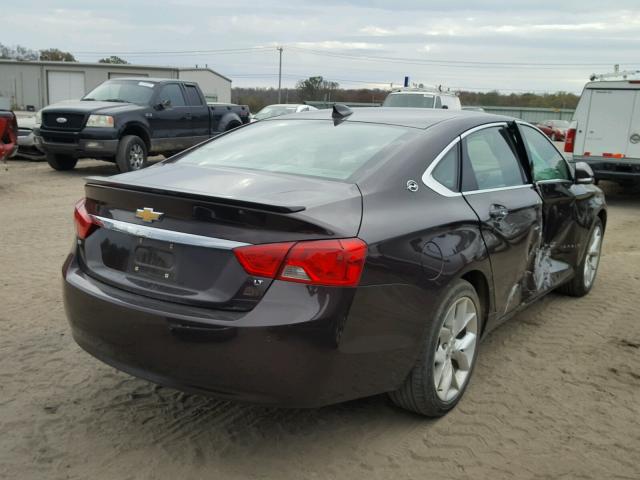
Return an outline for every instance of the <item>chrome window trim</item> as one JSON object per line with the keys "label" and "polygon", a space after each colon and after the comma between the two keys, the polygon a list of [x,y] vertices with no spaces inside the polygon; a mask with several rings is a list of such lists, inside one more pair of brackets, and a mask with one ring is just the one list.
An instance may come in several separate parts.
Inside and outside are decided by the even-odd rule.
{"label": "chrome window trim", "polygon": [[455,192],[446,187],[436,180],[432,175],[433,170],[437,167],[440,162],[449,152],[453,148],[460,142],[460,137],[456,137],[453,141],[448,144],[436,157],[423,174],[422,179],[423,184],[430,188],[430,189],[443,196],[448,197],[455,197],[463,195],[459,192]]}
{"label": "chrome window trim", "polygon": [[[573,183],[575,182],[575,176],[573,171],[567,159],[563,153],[559,151],[555,144],[551,141],[547,135],[537,127],[534,125],[521,120],[516,120],[517,124],[529,127],[539,132],[551,145],[561,157],[564,161],[568,169],[569,173],[572,178],[568,179],[551,179],[554,180],[561,181],[565,181]],[[548,182],[548,180],[535,182],[537,183]],[[534,172],[531,170],[532,178]],[[525,141],[524,137],[522,141]]]}
{"label": "chrome window trim", "polygon": [[103,217],[91,215],[92,219],[103,228],[140,237],[180,244],[209,248],[223,249],[227,250],[251,244],[246,243],[204,236],[140,225]]}
{"label": "chrome window trim", "polygon": [[496,187],[496,188],[476,190],[463,192],[464,195],[471,195],[485,193],[495,192],[502,191],[519,189],[524,188],[533,188],[534,184],[524,184],[520,185],[501,187]]}
{"label": "chrome window trim", "polygon": [[501,126],[507,126],[507,122],[492,122],[494,123],[490,123],[477,126],[470,129],[462,133],[460,136],[463,139],[469,135],[478,131],[488,128],[496,127]]}
{"label": "chrome window trim", "polygon": [[422,182],[428,187],[439,194],[448,197],[455,197],[465,195],[470,195],[482,193],[493,192],[523,188],[531,188],[534,184],[526,184],[488,189],[469,191],[456,192],[452,191],[440,183],[432,176],[432,172],[451,149],[469,135],[487,128],[500,127],[505,127],[509,124],[506,122],[493,122],[474,127],[464,132],[447,145],[437,156],[424,173],[422,177]]}

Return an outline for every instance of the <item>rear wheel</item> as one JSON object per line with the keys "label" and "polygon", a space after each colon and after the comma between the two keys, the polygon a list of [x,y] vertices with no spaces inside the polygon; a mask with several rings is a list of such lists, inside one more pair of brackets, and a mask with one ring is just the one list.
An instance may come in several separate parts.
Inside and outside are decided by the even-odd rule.
{"label": "rear wheel", "polygon": [[54,169],[59,171],[72,170],[76,166],[78,159],[72,156],[52,153],[46,153],[46,159],[49,165]]}
{"label": "rear wheel", "polygon": [[147,166],[147,150],[146,145],[142,139],[134,135],[127,135],[120,140],[116,157],[116,162],[118,167],[121,172],[125,172],[142,169]]}
{"label": "rear wheel", "polygon": [[600,259],[602,242],[604,230],[601,220],[598,218],[595,222],[590,234],[585,252],[580,263],[576,268],[574,279],[558,288],[558,292],[577,297],[585,296],[592,288],[595,281]]}
{"label": "rear wheel", "polygon": [[397,390],[389,394],[392,401],[402,408],[430,417],[438,417],[444,415],[456,405],[462,396],[469,382],[477,356],[481,318],[480,302],[473,286],[464,280],[459,280],[453,286],[436,313],[427,331],[423,350],[419,359],[402,386]]}

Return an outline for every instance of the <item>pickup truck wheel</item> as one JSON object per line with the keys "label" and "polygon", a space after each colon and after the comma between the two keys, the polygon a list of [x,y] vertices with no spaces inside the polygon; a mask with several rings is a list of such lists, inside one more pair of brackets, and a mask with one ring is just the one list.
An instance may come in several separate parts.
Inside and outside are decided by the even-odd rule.
{"label": "pickup truck wheel", "polygon": [[120,141],[116,157],[116,162],[118,167],[121,172],[126,172],[136,170],[138,170],[147,166],[147,149],[143,140],[135,135],[126,135]]}
{"label": "pickup truck wheel", "polygon": [[72,170],[76,165],[78,159],[72,156],[58,154],[52,153],[46,153],[46,159],[49,165],[54,169],[60,171]]}

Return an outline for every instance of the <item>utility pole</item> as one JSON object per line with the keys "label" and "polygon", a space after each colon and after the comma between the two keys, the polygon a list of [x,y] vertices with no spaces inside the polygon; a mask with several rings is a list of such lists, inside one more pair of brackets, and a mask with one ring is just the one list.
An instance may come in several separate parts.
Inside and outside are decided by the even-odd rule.
{"label": "utility pole", "polygon": [[278,86],[278,103],[281,103],[281,88],[282,68],[282,57],[283,47],[280,46],[276,48],[279,52],[279,65]]}

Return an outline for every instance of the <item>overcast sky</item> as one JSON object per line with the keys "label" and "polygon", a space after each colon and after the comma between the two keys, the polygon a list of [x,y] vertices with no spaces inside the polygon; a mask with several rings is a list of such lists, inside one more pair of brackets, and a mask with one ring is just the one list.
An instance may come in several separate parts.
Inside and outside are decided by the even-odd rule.
{"label": "overcast sky", "polygon": [[59,1],[29,0],[4,5],[1,42],[9,45],[19,44],[36,49],[55,47],[72,52],[80,61],[94,61],[113,52],[133,63],[183,66],[206,65],[233,79],[233,86],[277,86],[278,58],[275,46],[283,45],[283,84],[292,87],[297,80],[316,74],[337,81],[344,87],[401,85],[404,75],[409,75],[412,81],[474,90],[537,91],[580,91],[591,72],[611,72],[613,63],[620,63],[622,69],[640,70],[640,0],[551,0],[473,1],[463,0],[418,1],[353,0],[283,1],[269,0],[220,2],[203,0]]}

